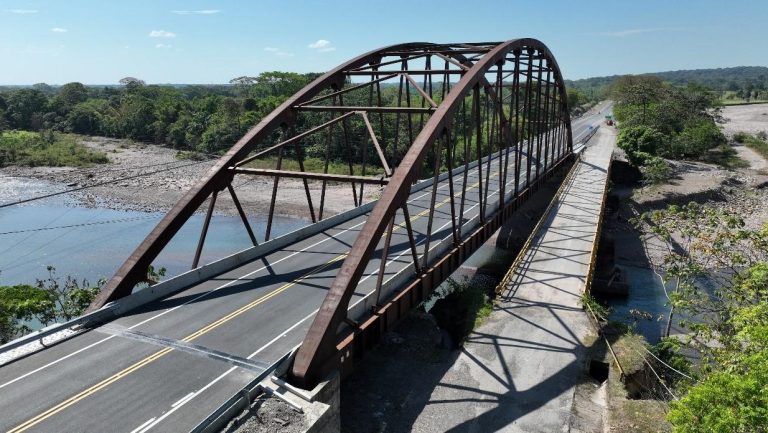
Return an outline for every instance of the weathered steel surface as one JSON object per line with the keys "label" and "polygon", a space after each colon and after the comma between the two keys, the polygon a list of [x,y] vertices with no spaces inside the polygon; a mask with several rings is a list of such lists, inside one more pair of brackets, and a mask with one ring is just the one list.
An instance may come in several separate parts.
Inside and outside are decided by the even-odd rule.
{"label": "weathered steel surface", "polygon": [[[351,297],[386,228],[394,217],[397,209],[407,206],[408,186],[416,181],[423,161],[429,150],[436,146],[440,155],[441,138],[450,130],[455,115],[471,92],[475,92],[473,99],[478,104],[478,87],[492,88],[486,76],[496,65],[500,75],[502,65],[510,54],[516,59],[525,51],[528,56],[538,59],[537,82],[541,84],[542,61],[545,60],[554,77],[560,95],[565,95],[564,83],[555,59],[542,43],[533,39],[519,39],[493,45],[491,50],[462,49],[460,55],[445,49],[442,54],[469,66],[465,54],[474,54],[477,59],[468,69],[463,69],[460,81],[447,93],[412,143],[393,175],[379,202],[358,236],[335,279],[296,357],[291,373],[296,385],[311,389],[330,369],[339,367],[349,360],[351,352],[339,349],[361,332],[362,328],[339,335],[338,330],[345,320]],[[425,249],[423,268],[427,270],[416,278],[407,293],[419,293],[408,302],[408,307],[414,305],[442,281],[494,230],[499,227],[504,218],[542,179],[538,161],[534,169],[531,157],[535,143],[539,143],[541,134],[533,132],[528,119],[526,163],[526,188],[518,193],[513,201],[490,217],[481,214],[484,226],[457,244],[455,249],[432,265],[428,259],[428,245]],[[561,98],[557,109],[561,122],[558,126],[558,152],[552,168],[563,162],[572,148],[567,102],[566,98]],[[541,85],[537,86],[535,99],[533,89],[533,61],[528,58],[525,95],[527,99],[523,112],[524,120],[535,116],[537,124],[542,114],[538,102],[541,97]],[[499,116],[491,120],[491,136],[495,125],[499,134],[510,134],[509,125],[503,121],[503,108],[499,106]],[[480,172],[482,194],[487,196],[491,158],[487,158],[484,183]],[[433,189],[430,218],[435,208],[435,193]],[[518,148],[516,170],[519,174],[521,156]],[[477,127],[478,143],[482,143],[482,128]],[[369,320],[385,315],[386,311],[380,311]],[[516,66],[511,74],[519,77],[520,71]],[[498,79],[496,88],[502,89],[502,80]],[[478,106],[474,110],[478,117],[482,108]],[[427,233],[427,246],[431,235],[429,227]],[[513,97],[518,103],[519,95],[513,93]],[[437,74],[445,74],[445,70],[436,70]],[[402,298],[406,292],[401,292],[397,298]],[[515,119],[522,114],[516,111]],[[531,114],[535,103],[537,109]],[[545,147],[545,157],[549,150]]]}
{"label": "weathered steel surface", "polygon": [[[193,263],[197,267],[218,193],[227,188],[252,244],[257,245],[257,236],[248,223],[245,210],[237,198],[234,179],[254,175],[272,177],[272,196],[263,238],[270,239],[282,178],[300,178],[306,193],[308,218],[314,221],[323,220],[328,181],[348,185],[355,206],[365,204],[365,184],[384,185],[381,195],[343,263],[295,359],[290,374],[295,383],[309,389],[331,369],[349,370],[354,358],[372,343],[410,308],[420,302],[490,236],[542,181],[569,164],[572,147],[566,92],[558,65],[545,45],[534,39],[518,39],[504,42],[442,44],[414,43],[395,45],[366,53],[322,75],[273,111],[237,142],[159,223],[100,292],[91,309],[127,295],[146,278],[147,268],[196,210],[210,198],[207,214]],[[415,276],[394,293],[382,293],[386,259],[391,252],[390,240],[398,212],[407,238]],[[377,255],[381,261],[373,294],[375,305],[369,316],[348,318],[349,301],[366,268]],[[450,215],[450,247],[432,253],[432,227],[438,206],[448,205],[444,215]],[[433,179],[428,207],[412,218],[407,201],[411,185],[424,177]],[[463,216],[469,205],[466,201],[470,189],[477,197],[479,225],[468,226]],[[323,159],[322,171],[308,173],[304,161],[310,147],[314,157]],[[411,221],[424,216],[427,226],[418,242]],[[437,204],[438,180],[448,182],[448,198]],[[329,174],[330,161],[344,163],[346,174]],[[311,195],[310,182],[321,190],[319,201]],[[476,185],[469,185],[470,167],[477,172]],[[498,207],[489,207],[489,197],[498,193]],[[298,164],[298,170],[285,168],[289,158]],[[270,160],[275,168],[263,168]]]}

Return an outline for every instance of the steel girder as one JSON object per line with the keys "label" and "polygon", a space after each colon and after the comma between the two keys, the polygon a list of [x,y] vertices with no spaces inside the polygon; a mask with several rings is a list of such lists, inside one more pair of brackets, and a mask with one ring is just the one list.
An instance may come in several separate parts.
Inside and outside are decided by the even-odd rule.
{"label": "steel girder", "polygon": [[[571,128],[564,83],[557,63],[545,45],[535,39],[519,39],[501,43],[478,46],[456,45],[456,51],[447,50],[441,53],[463,69],[460,80],[442,95],[441,101],[410,146],[358,236],[335,279],[298,352],[291,371],[295,384],[310,389],[331,370],[350,360],[356,353],[350,347],[354,339],[374,328],[380,334],[389,308],[399,308],[392,304],[374,307],[371,315],[363,323],[351,321],[347,316],[350,298],[383,238],[390,239],[397,210],[406,209],[410,186],[417,181],[423,162],[431,149],[437,153],[426,243],[421,266],[414,247],[415,279],[405,291],[415,291],[423,285],[421,300],[479,245],[478,241],[491,233],[537,182],[569,156],[572,149]],[[435,193],[442,146],[446,146],[447,172],[452,172],[451,162],[459,145],[456,132],[457,118],[467,113],[466,104],[469,96],[476,107],[470,110],[475,118],[475,126],[462,125],[477,132],[475,143],[480,168],[488,161],[484,188],[480,174],[480,219],[484,221],[480,229],[471,234],[461,235],[462,214],[456,217],[456,207],[462,207],[466,189],[460,194],[453,194],[453,179],[449,179],[454,248],[447,255],[429,260],[432,215],[435,211]],[[487,202],[491,158],[498,151],[500,177],[500,203],[494,215],[483,215],[483,201]],[[510,151],[515,151],[513,203],[503,204]],[[376,289],[379,292],[387,256],[388,240],[383,246],[382,264]],[[503,87],[511,78],[510,109],[505,111]],[[491,103],[485,117],[481,116],[481,88]],[[521,189],[520,171],[522,160],[526,159],[526,180]],[[471,139],[464,138],[464,149],[469,151]],[[521,75],[526,77],[525,89],[521,91]],[[558,134],[556,141],[550,139],[550,134]],[[532,174],[534,154],[537,160]],[[411,219],[405,211],[405,222]],[[527,98],[521,106],[521,96]],[[404,297],[402,291],[394,297]],[[402,56],[415,53],[397,53]],[[524,63],[527,73],[521,71]],[[446,73],[447,68],[435,74]]]}
{"label": "steel girder", "polygon": [[[572,141],[565,86],[557,63],[545,45],[534,39],[517,39],[512,41],[450,44],[410,43],[390,46],[361,55],[323,75],[284,102],[249,131],[174,206],[106,284],[90,308],[95,309],[131,293],[136,285],[146,280],[146,270],[184,224],[208,200],[208,208],[193,263],[197,268],[211,217],[221,192],[227,190],[254,246],[258,242],[235,191],[235,177],[264,176],[273,179],[272,198],[263,239],[270,239],[280,179],[301,178],[307,199],[308,217],[314,222],[324,218],[327,182],[350,184],[353,202],[356,206],[375,199],[363,193],[365,185],[383,186],[380,196],[334,280],[289,371],[294,383],[309,389],[333,368],[350,369],[354,357],[373,344],[404,312],[421,301],[491,235],[543,179],[570,161]],[[407,284],[385,294],[382,288],[390,243],[397,216],[403,221],[396,225],[407,233],[409,255],[413,260]],[[380,261],[371,310],[362,316],[348,317],[349,301],[369,262]],[[451,248],[433,253],[433,219],[439,206],[450,205]],[[408,202],[411,185],[423,178],[432,178],[431,201],[426,209],[412,217]],[[309,172],[302,161],[310,146],[324,149],[322,172]],[[250,167],[253,162],[269,156],[277,159],[274,169]],[[450,192],[447,199],[437,204],[437,183],[447,181]],[[331,160],[348,164],[349,174],[328,173]],[[428,223],[419,240],[411,222],[423,216]],[[477,219],[464,219],[472,198],[476,197]],[[298,162],[299,170],[283,168],[285,157]],[[477,172],[476,186],[467,184],[470,168]],[[418,252],[418,243],[424,243],[423,253]]]}

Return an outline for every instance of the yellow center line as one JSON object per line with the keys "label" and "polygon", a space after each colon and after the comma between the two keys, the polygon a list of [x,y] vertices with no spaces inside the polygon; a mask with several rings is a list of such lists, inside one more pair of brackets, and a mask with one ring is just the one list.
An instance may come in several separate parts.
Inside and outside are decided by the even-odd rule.
{"label": "yellow center line", "polygon": [[[103,389],[115,382],[166,355],[174,350],[173,348],[165,348],[154,353],[92,386],[65,400],[10,430],[6,433],[21,433]],[[181,341],[190,342],[211,331],[272,298],[292,287],[310,276],[326,269],[335,262],[345,259],[349,254],[345,253],[337,256],[300,277],[290,282],[213,322],[185,337]],[[429,213],[429,208],[410,218],[411,223],[415,221]],[[452,197],[449,196],[435,205],[435,209],[441,207],[450,201]],[[467,191],[477,188],[481,182],[477,182],[467,187]],[[397,225],[393,230],[404,227],[405,220]],[[460,197],[460,193],[453,194],[454,198]],[[490,177],[497,177],[497,173]]]}

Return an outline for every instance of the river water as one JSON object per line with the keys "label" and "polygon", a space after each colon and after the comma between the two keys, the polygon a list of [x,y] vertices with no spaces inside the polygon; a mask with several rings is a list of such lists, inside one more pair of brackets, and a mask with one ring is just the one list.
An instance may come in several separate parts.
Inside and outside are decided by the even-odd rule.
{"label": "river water", "polygon": [[[47,266],[55,266],[57,275],[63,278],[68,275],[94,283],[100,278],[109,278],[165,214],[115,210],[98,206],[86,207],[72,196],[62,195],[47,199],[0,209],[0,285],[31,284],[48,276]],[[201,263],[206,263],[249,247],[251,242],[239,217],[214,216],[205,243]],[[204,215],[194,215],[155,260],[155,266],[167,268],[166,279],[190,269],[203,221]],[[20,199],[63,190],[65,186],[37,180],[0,175],[0,203],[14,202]],[[273,226],[274,237],[306,226],[307,221],[297,218],[276,217]],[[266,216],[250,216],[250,222],[258,238],[266,223]]]}

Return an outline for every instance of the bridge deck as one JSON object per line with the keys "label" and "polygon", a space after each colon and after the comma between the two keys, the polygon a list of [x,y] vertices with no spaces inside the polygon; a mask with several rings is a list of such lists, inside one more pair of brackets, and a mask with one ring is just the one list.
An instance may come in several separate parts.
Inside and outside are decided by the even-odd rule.
{"label": "bridge deck", "polygon": [[470,335],[462,353],[442,378],[413,426],[413,431],[469,431],[552,432],[568,431],[574,391],[585,367],[585,339],[592,331],[587,317],[579,302],[587,274],[607,177],[607,170],[615,141],[615,132],[603,128],[597,132],[560,200],[552,209],[532,242],[514,276],[488,320]]}
{"label": "bridge deck", "polygon": [[[149,304],[125,316],[52,347],[0,368],[0,431],[23,432],[97,431],[102,432],[187,431],[253,378],[259,366],[275,361],[301,341],[329,286],[367,217],[362,215],[281,250],[195,285],[173,296]],[[399,271],[412,267],[405,230],[397,229],[393,237],[386,277],[391,278]],[[430,193],[428,189],[411,194],[409,205],[417,242],[422,245],[426,236],[426,218],[419,212],[429,208]],[[444,247],[451,239],[449,206],[439,205],[433,225],[432,250]],[[379,265],[377,260],[372,260],[350,305],[372,293]],[[584,136],[590,126],[598,122],[601,116],[595,115],[574,121],[574,139]],[[477,218],[477,186],[468,190],[465,218]],[[437,203],[447,203],[448,183],[439,183]],[[491,172],[490,193],[498,189],[498,173]],[[489,201],[489,211],[499,204],[497,192]],[[474,169],[469,176],[469,186],[477,183],[477,173]],[[507,191],[514,180],[509,176]],[[462,182],[460,175],[453,182]],[[402,224],[402,215],[395,223]]]}

